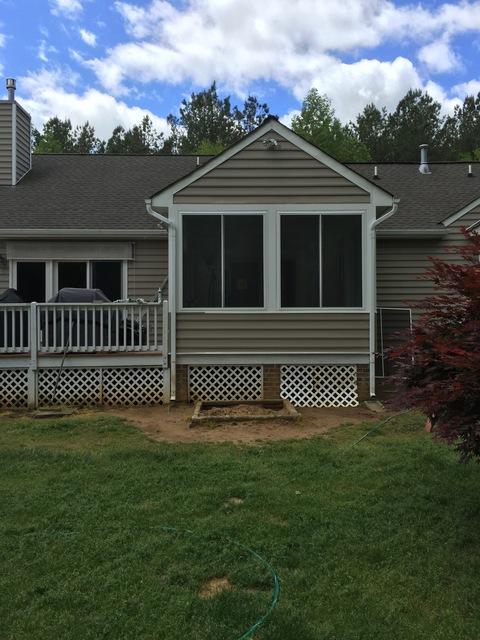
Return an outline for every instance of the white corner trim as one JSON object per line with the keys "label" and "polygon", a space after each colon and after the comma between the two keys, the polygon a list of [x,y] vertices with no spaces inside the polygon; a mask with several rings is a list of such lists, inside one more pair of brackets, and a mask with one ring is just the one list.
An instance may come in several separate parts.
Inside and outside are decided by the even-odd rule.
{"label": "white corner trim", "polygon": [[387,206],[392,204],[393,196],[386,191],[366,179],[345,165],[336,160],[299,136],[286,126],[275,120],[269,120],[252,133],[246,136],[233,146],[188,175],[174,183],[151,198],[152,205],[156,207],[171,205],[174,194],[183,189],[220,165],[263,136],[268,131],[273,130],[320,162],[338,173],[359,187],[376,197],[377,206]]}
{"label": "white corner trim", "polygon": [[12,119],[12,138],[11,143],[12,165],[12,169],[11,182],[12,186],[16,185],[17,179],[17,152],[16,148],[17,144],[17,134],[16,130],[17,120],[17,114],[16,112],[17,106],[15,102],[13,102],[11,115]]}
{"label": "white corner trim", "polygon": [[444,219],[442,223],[446,228],[458,220],[471,210],[480,205],[480,197],[479,197],[455,213]]}

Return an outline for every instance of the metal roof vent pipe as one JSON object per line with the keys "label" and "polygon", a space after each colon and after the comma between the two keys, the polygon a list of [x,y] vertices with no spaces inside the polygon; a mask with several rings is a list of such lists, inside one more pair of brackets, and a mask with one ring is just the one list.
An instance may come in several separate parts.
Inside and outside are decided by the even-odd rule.
{"label": "metal roof vent pipe", "polygon": [[431,172],[428,163],[428,144],[422,144],[419,146],[420,150],[420,156],[421,156],[419,169],[420,173],[425,174],[430,174]]}
{"label": "metal roof vent pipe", "polygon": [[14,102],[15,98],[16,82],[14,78],[7,78],[6,81],[6,86],[8,97],[8,101],[13,102]]}

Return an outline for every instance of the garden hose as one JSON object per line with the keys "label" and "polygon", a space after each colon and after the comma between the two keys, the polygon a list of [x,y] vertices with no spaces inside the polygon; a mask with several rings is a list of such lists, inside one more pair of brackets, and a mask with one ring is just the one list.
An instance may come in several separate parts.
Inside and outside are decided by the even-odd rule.
{"label": "garden hose", "polygon": [[408,409],[395,414],[390,416],[386,418],[379,423],[373,428],[366,433],[360,438],[351,444],[350,447],[352,447],[358,444],[362,441],[372,433],[377,430],[385,424],[394,419],[400,416],[411,412],[413,409]]}
{"label": "garden hose", "polygon": [[[267,569],[271,577],[273,586],[272,596],[268,607],[264,613],[245,631],[236,640],[250,640],[255,632],[263,625],[270,616],[277,605],[280,594],[280,579],[274,567],[262,556],[257,552],[246,545],[234,539],[227,536],[219,536],[218,539],[232,544],[245,551],[257,560],[263,567]],[[191,530],[168,526],[157,526],[153,527],[138,527],[137,530],[162,531],[173,534],[180,534],[197,535],[199,534]]]}
{"label": "garden hose", "polygon": [[[234,545],[245,551],[252,556],[262,565],[267,569],[271,576],[273,587],[272,596],[268,607],[264,614],[240,636],[236,640],[247,640],[251,639],[254,633],[264,624],[275,608],[278,602],[280,594],[280,582],[278,574],[272,565],[263,557],[257,552],[246,545],[238,541],[227,536],[219,536],[219,539]],[[159,530],[174,534],[182,534],[195,535],[194,530],[182,529],[178,529],[177,527],[159,526],[157,527],[150,527],[151,530]]]}

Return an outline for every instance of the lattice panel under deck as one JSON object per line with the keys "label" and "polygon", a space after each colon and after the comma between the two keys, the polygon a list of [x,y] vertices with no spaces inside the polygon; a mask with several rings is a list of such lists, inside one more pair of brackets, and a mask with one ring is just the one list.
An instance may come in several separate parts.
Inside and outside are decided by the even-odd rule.
{"label": "lattice panel under deck", "polygon": [[191,400],[223,401],[228,400],[254,400],[262,398],[263,388],[263,371],[261,366],[218,366],[189,366],[189,396]]}
{"label": "lattice panel under deck", "polygon": [[88,406],[104,404],[111,405],[133,406],[159,404],[163,402],[163,369],[159,367],[125,367],[95,368],[66,368],[62,370],[54,398],[54,392],[58,374],[58,369],[40,369],[38,380],[38,400],[39,406],[49,406],[55,404],[82,406]]}
{"label": "lattice panel under deck", "polygon": [[48,369],[40,369],[38,375],[38,402],[39,406],[47,406],[58,404],[84,406],[91,406],[101,403],[101,368],[64,368],[61,373],[56,391],[55,387],[59,372],[58,368],[50,368]]}
{"label": "lattice panel under deck", "polygon": [[357,379],[356,365],[325,365],[321,366],[295,365],[295,366],[281,366],[281,397],[290,401],[294,406],[303,407],[353,407],[358,406]]}
{"label": "lattice panel under deck", "polygon": [[102,387],[103,395],[103,403],[111,406],[116,405],[132,406],[162,404],[163,400],[163,394],[164,372],[162,368],[158,367],[130,367],[128,368],[103,368],[103,375]]}
{"label": "lattice panel under deck", "polygon": [[26,407],[28,402],[28,375],[26,369],[0,369],[0,407],[5,408],[19,408]]}

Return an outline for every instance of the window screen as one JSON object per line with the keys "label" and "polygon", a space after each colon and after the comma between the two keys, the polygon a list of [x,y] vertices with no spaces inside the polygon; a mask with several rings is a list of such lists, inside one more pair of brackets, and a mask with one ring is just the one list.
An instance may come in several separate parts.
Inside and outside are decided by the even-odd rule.
{"label": "window screen", "polygon": [[72,288],[87,288],[87,262],[69,262],[58,262],[58,291],[65,287]]}
{"label": "window screen", "polygon": [[220,307],[222,303],[221,288],[222,284],[221,271],[221,216],[215,215],[189,215],[183,217],[183,306],[187,308],[198,307],[203,308]]}
{"label": "window screen", "polygon": [[263,280],[263,217],[258,215],[225,215],[224,220],[224,269],[225,307],[262,307],[264,303],[263,296],[264,285]]}
{"label": "window screen", "polygon": [[45,302],[46,294],[46,267],[45,262],[17,262],[17,289],[19,296],[26,302]]}
{"label": "window screen", "polygon": [[362,247],[361,216],[355,215],[322,215],[322,307],[362,307]]}
{"label": "window screen", "polygon": [[319,216],[315,215],[303,216],[283,215],[281,219],[281,307],[318,307],[320,299],[319,250]]}
{"label": "window screen", "polygon": [[112,301],[118,300],[122,298],[122,263],[119,261],[95,261],[91,263],[91,272],[92,288],[96,288],[101,289],[106,296]]}

